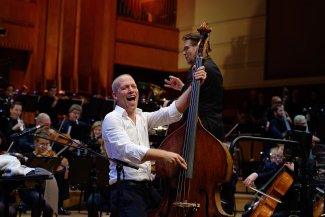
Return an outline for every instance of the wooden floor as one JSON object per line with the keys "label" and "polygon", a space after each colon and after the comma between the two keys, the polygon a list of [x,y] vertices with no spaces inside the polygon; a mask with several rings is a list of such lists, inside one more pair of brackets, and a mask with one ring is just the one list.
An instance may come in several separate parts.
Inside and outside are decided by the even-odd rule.
{"label": "wooden floor", "polygon": [[[58,217],[85,217],[89,216],[87,215],[87,211],[86,210],[82,210],[79,214],[79,211],[75,210],[71,210],[71,215],[58,215]],[[31,216],[30,212],[26,212],[28,213],[22,215],[22,217],[29,217]],[[109,215],[106,215],[106,212],[102,214],[102,217],[109,217]]]}
{"label": "wooden floor", "polygon": [[[68,215],[60,215],[57,217],[87,217],[88,215],[87,216],[87,211],[84,210],[79,213],[78,211],[73,211],[75,210],[71,211],[71,215],[67,216]],[[30,217],[30,212],[25,213],[27,214],[22,214],[22,217]],[[241,212],[237,212],[235,216],[235,217],[239,217],[241,216]],[[110,216],[105,214],[107,213],[103,213],[102,216],[103,217],[108,217]]]}
{"label": "wooden floor", "polygon": [[[240,178],[237,183],[236,188],[237,193],[235,195],[235,209],[234,211],[235,217],[240,217],[242,212],[244,209],[244,205],[249,201],[253,200],[254,196],[253,196],[251,191],[249,190],[244,186],[243,187],[242,181]],[[79,213],[77,206],[78,207],[80,196],[80,192],[78,191],[71,191],[70,194],[70,199],[65,201],[65,205],[71,213],[70,217],[87,217],[87,211],[84,207]],[[31,216],[30,211],[26,211],[28,212],[24,214],[22,214],[22,217],[29,217]],[[102,215],[104,217],[109,217],[109,213],[107,216],[106,212],[103,212]],[[68,217],[68,215],[58,215],[58,217]]]}

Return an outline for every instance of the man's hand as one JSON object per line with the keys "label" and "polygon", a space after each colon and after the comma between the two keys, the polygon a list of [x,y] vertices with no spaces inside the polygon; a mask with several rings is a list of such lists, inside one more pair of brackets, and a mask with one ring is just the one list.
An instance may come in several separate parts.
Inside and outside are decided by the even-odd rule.
{"label": "man's hand", "polygon": [[253,185],[255,180],[258,178],[258,174],[257,173],[253,173],[249,175],[243,182],[243,184],[247,187],[249,187]]}
{"label": "man's hand", "polygon": [[153,148],[149,149],[142,160],[142,162],[144,162],[150,160],[164,160],[172,164],[177,164],[181,166],[182,168],[187,169],[187,164],[183,158],[178,154],[173,152],[167,151],[160,149],[151,149]]}
{"label": "man's hand", "polygon": [[171,88],[175,90],[181,91],[184,85],[184,83],[178,78],[174,76],[169,76],[169,80],[167,79],[164,80],[165,82],[164,86],[168,88]]}
{"label": "man's hand", "polygon": [[164,159],[170,163],[175,164],[179,164],[182,168],[187,169],[187,164],[183,158],[178,154],[173,152],[166,152]]}
{"label": "man's hand", "polygon": [[193,68],[193,71],[195,71],[194,74],[194,78],[197,80],[201,80],[201,85],[203,84],[207,76],[207,74],[205,70],[205,67],[204,66],[200,66],[196,71],[195,69],[195,65]]}

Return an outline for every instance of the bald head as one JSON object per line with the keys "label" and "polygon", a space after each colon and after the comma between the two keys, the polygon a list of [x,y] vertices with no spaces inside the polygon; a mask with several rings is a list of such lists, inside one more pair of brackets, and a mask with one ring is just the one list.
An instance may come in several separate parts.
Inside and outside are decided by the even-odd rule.
{"label": "bald head", "polygon": [[126,77],[129,77],[133,79],[131,75],[129,74],[124,74],[120,75],[114,79],[114,81],[112,83],[112,91],[115,93],[117,93],[118,89],[120,85],[119,82],[120,84],[120,80]]}
{"label": "bald head", "polygon": [[35,119],[35,123],[37,126],[40,125],[44,125],[44,127],[50,127],[51,125],[51,120],[48,114],[44,113],[40,113]]}

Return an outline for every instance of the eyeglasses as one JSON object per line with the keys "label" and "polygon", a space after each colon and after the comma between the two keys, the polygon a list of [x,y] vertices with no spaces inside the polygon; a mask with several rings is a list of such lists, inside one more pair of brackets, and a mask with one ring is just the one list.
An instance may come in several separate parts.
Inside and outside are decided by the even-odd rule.
{"label": "eyeglasses", "polygon": [[183,52],[187,52],[192,46],[186,46],[183,48]]}
{"label": "eyeglasses", "polygon": [[41,148],[48,147],[50,145],[48,143],[44,144],[46,143],[43,144],[43,143],[36,145]]}

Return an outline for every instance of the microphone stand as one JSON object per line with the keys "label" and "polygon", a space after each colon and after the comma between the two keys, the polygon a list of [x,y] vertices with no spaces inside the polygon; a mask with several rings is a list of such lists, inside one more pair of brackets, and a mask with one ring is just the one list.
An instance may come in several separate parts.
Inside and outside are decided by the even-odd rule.
{"label": "microphone stand", "polygon": [[37,130],[38,129],[43,127],[45,125],[37,125],[37,126],[30,128],[24,130],[18,133],[15,133],[10,136],[11,140],[12,138],[12,143],[11,141],[10,145],[7,150],[7,153],[9,153],[11,149],[14,144],[21,136],[30,135],[31,133],[32,132]]}
{"label": "microphone stand", "polygon": [[[139,170],[139,166],[130,162],[128,162],[120,160],[114,158],[110,158],[106,156],[101,155],[100,153],[96,152],[91,149],[87,147],[83,144],[78,144],[81,146],[76,147],[72,145],[70,144],[75,141],[72,139],[67,137],[66,139],[71,143],[69,144],[67,144],[60,142],[54,140],[46,137],[44,137],[37,135],[34,134],[34,136],[39,136],[37,137],[42,138],[48,140],[52,142],[55,142],[66,147],[72,147],[81,150],[87,150],[87,152],[92,154],[97,157],[103,158],[112,162],[116,163],[117,177],[117,183],[118,193],[117,200],[118,202],[121,194],[121,187],[120,183],[121,179],[121,175],[124,166],[132,168],[137,170],[138,168]],[[96,179],[97,178],[93,176],[91,180],[92,180],[92,185],[95,186]],[[92,203],[94,203],[94,197],[95,191],[93,191],[92,199]],[[119,210],[119,203],[117,203],[117,210]],[[93,209],[94,208],[94,204],[92,204]],[[91,171],[94,173],[95,173],[95,171]]]}
{"label": "microphone stand", "polygon": [[[47,137],[40,136],[35,134],[32,135],[48,140],[52,142],[55,142],[63,146],[71,148],[70,147],[77,149],[83,150],[87,150],[89,154],[90,151],[90,153],[113,162],[122,167],[124,166],[132,168],[137,170],[138,168],[139,170],[139,166],[133,163],[120,160],[114,158],[110,158],[106,156],[101,155],[101,154],[96,152],[82,144],[78,144],[80,145],[80,147],[76,147],[70,144],[68,144],[56,141]],[[69,138],[67,138],[71,143],[75,141],[74,140]]]}

